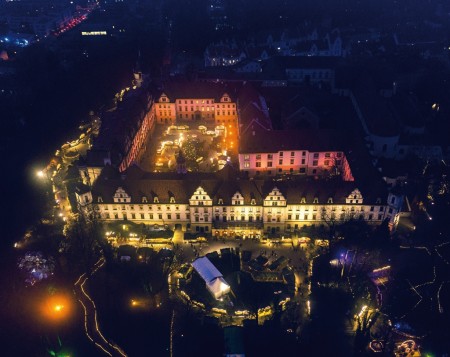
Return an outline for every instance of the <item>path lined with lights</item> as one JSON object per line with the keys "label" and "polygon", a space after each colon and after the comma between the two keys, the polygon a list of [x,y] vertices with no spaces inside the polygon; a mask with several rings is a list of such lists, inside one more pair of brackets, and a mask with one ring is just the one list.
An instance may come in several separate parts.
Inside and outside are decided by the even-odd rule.
{"label": "path lined with lights", "polygon": [[[444,309],[441,303],[440,295],[442,289],[445,284],[450,283],[450,280],[444,280],[438,279],[438,275],[436,270],[437,263],[435,259],[433,266],[433,278],[432,280],[421,283],[414,286],[407,280],[411,290],[419,297],[419,301],[414,305],[412,309],[400,317],[400,320],[404,318],[418,306],[424,299],[423,295],[420,294],[418,290],[419,289],[426,286],[430,286],[430,288],[434,289],[432,295],[436,295],[437,307],[439,313],[442,314],[444,313]],[[425,246],[400,246],[401,249],[412,249],[425,250],[428,255],[433,258],[437,256],[444,265],[450,265],[449,263],[442,255],[437,249],[441,247],[450,244],[450,242],[445,242],[440,244],[433,246],[429,248]],[[432,252],[437,253],[433,256]],[[439,284],[439,287],[436,285]]]}
{"label": "path lined with lights", "polygon": [[[74,291],[84,311],[84,327],[87,338],[106,354],[111,357],[118,356],[127,357],[126,353],[117,345],[107,340],[102,333],[99,327],[96,307],[95,303],[88,294],[85,288],[85,285],[89,278],[87,274],[83,273],[74,284]],[[102,256],[94,265],[91,276],[96,273],[99,269],[103,267],[105,263],[105,259]]]}

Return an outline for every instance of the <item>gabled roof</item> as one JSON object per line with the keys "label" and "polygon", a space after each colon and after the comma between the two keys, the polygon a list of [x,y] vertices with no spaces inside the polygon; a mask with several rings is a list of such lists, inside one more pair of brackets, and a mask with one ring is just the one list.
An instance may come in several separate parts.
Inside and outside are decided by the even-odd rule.
{"label": "gabled roof", "polygon": [[302,130],[286,130],[262,131],[248,133],[242,139],[240,145],[240,153],[275,153],[279,151],[300,150],[306,150],[315,152],[332,151],[345,151],[346,146],[342,141],[341,143],[339,134],[333,131],[309,129]]}
{"label": "gabled roof", "polygon": [[172,82],[166,82],[163,87],[157,92],[156,99],[163,93],[167,95],[172,103],[178,99],[213,99],[218,103],[224,94],[228,94],[233,102],[236,99],[234,94],[236,90],[232,84],[228,84],[197,81],[194,82],[188,81],[177,80]]}
{"label": "gabled roof", "polygon": [[[100,196],[104,204],[114,203],[113,198],[116,191],[120,186],[131,198],[131,204],[142,204],[142,198],[146,197],[149,204],[153,203],[153,199],[157,196],[159,204],[169,204],[172,196],[177,204],[188,204],[191,197],[198,187],[202,187],[213,201],[214,206],[218,204],[219,199],[223,200],[223,205],[231,205],[231,199],[237,191],[244,197],[244,205],[250,205],[253,198],[256,205],[262,205],[263,201],[276,186],[287,200],[288,204],[300,204],[301,198],[305,196],[307,204],[312,204],[314,198],[318,198],[319,204],[326,204],[331,196],[335,204],[344,203],[347,196],[356,188],[360,189],[366,204],[379,198],[385,199],[387,195],[386,186],[374,169],[375,173],[369,172],[363,176],[364,182],[358,181],[345,182],[339,178],[329,179],[316,179],[309,177],[293,177],[280,181],[267,177],[249,179],[228,165],[221,171],[214,173],[189,173],[184,174],[143,172],[138,166],[133,166],[121,174],[116,170],[108,165],[104,169],[92,188],[93,201],[97,203]],[[357,173],[360,178],[361,173],[357,166]]]}

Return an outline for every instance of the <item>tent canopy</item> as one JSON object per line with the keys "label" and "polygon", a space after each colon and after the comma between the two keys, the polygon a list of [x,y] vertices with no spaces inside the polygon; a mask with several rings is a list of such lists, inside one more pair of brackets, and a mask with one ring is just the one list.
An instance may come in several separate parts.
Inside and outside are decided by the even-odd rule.
{"label": "tent canopy", "polygon": [[230,291],[230,287],[216,267],[213,265],[207,257],[200,257],[193,262],[192,265],[197,272],[202,278],[205,282],[208,289],[213,296],[217,299],[226,294]]}

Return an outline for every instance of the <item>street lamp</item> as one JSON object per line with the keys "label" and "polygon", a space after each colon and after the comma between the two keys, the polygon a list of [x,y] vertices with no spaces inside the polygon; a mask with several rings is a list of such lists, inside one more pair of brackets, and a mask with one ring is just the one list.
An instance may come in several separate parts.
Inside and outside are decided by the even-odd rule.
{"label": "street lamp", "polygon": [[41,305],[41,314],[45,321],[53,323],[62,323],[66,321],[71,315],[72,306],[72,302],[68,294],[62,293],[58,293],[58,294],[50,296],[45,297]]}

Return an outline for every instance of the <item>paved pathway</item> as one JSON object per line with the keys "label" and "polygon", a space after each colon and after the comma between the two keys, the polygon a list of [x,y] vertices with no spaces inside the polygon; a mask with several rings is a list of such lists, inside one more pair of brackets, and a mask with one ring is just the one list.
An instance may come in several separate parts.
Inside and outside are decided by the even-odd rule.
{"label": "paved pathway", "polygon": [[[123,350],[115,344],[107,340],[103,335],[99,327],[96,307],[95,303],[88,294],[85,285],[89,278],[89,276],[85,273],[80,276],[78,280],[74,284],[74,292],[84,311],[84,323],[85,333],[88,339],[107,355],[112,357],[118,356],[123,357],[127,356]],[[105,263],[103,256],[95,264],[91,273],[91,276],[97,272]]]}

